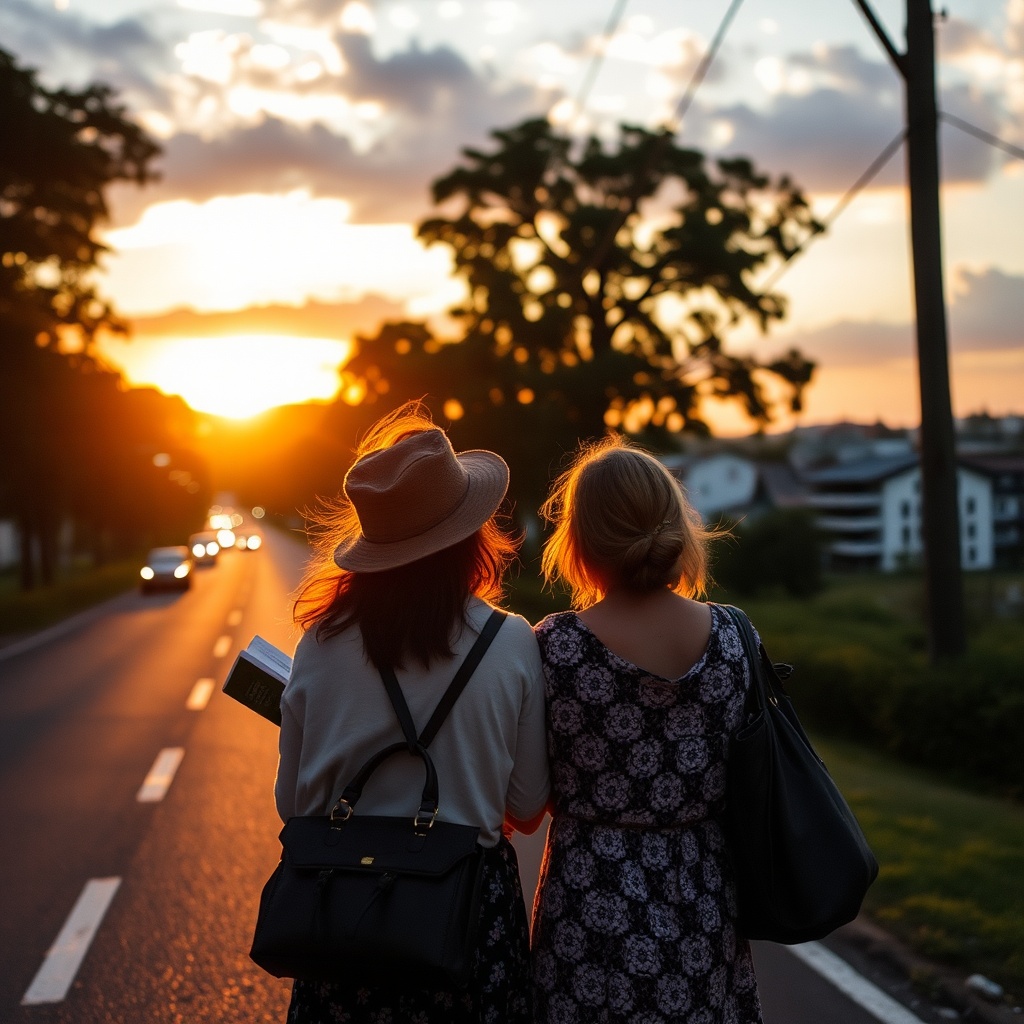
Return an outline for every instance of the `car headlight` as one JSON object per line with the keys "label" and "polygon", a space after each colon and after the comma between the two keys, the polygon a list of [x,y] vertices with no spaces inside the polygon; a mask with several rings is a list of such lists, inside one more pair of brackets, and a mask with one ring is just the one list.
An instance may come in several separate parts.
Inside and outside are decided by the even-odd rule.
{"label": "car headlight", "polygon": [[220,550],[219,545],[215,542],[212,541],[207,543],[205,547],[205,551],[208,555],[212,556],[216,556]]}
{"label": "car headlight", "polygon": [[202,557],[206,551],[206,547],[201,543],[197,543],[193,545],[192,552],[195,557]]}
{"label": "car headlight", "polygon": [[190,571],[190,567],[188,563],[180,563],[174,570],[173,574],[175,578],[182,579],[188,576]]}
{"label": "car headlight", "polygon": [[155,575],[154,570],[149,566],[143,566],[140,571],[140,576],[145,580],[152,580]]}
{"label": "car headlight", "polygon": [[256,550],[262,545],[262,538],[256,535],[250,535],[245,543],[249,550]]}
{"label": "car headlight", "polygon": [[234,546],[235,536],[232,530],[228,529],[218,530],[217,539],[221,547],[226,549]]}

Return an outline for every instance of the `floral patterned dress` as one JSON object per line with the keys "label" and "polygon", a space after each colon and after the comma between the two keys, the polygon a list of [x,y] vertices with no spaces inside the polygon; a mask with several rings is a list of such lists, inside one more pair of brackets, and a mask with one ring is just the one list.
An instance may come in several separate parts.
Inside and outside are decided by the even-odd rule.
{"label": "floral patterned dress", "polygon": [[572,611],[549,616],[536,627],[546,674],[553,810],[533,915],[533,974],[537,1024],[761,1024],[761,1012],[749,946],[737,932],[735,889],[721,824],[730,739],[740,723],[750,676],[739,634],[725,611],[711,604],[712,628],[707,647],[698,662],[682,677],[672,681],[646,672],[609,651]]}

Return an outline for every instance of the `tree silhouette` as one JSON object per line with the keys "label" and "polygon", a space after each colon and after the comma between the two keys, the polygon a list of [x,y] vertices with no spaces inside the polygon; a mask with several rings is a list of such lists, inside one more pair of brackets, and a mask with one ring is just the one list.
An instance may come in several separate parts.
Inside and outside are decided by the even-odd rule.
{"label": "tree silhouette", "polygon": [[87,350],[99,328],[124,329],[108,302],[99,297],[92,278],[105,248],[94,234],[109,214],[103,190],[116,181],[146,182],[152,178],[149,166],[159,149],[124,113],[106,86],[97,84],[78,91],[43,87],[31,69],[19,67],[11,54],[0,49],[0,120],[5,138],[0,151],[0,437],[0,505],[18,524],[22,548],[21,581],[24,588],[53,578],[57,530],[71,503],[72,453],[85,425],[70,416],[80,376],[99,369]]}
{"label": "tree silhouette", "polygon": [[438,411],[453,410],[461,417],[452,430],[483,438],[497,414],[507,444],[520,430],[543,431],[533,442],[550,455],[606,428],[708,431],[700,407],[709,396],[737,398],[755,425],[767,424],[773,414],[767,379],[778,381],[795,410],[814,366],[794,350],[771,362],[726,352],[722,337],[736,322],[753,321],[763,331],[786,313],[782,296],[758,291],[752,280],[758,271],[788,258],[817,225],[799,190],[785,177],[773,180],[744,159],[719,160],[710,171],[701,152],[677,147],[670,134],[624,125],[610,149],[593,137],[578,147],[543,119],[493,132],[494,151],[464,150],[465,163],[433,183],[433,197],[442,214],[422,222],[418,235],[427,244],[445,244],[452,252],[456,273],[467,285],[467,301],[450,313],[461,331],[454,344],[436,338],[423,323],[386,324],[374,337],[358,337],[356,353],[346,368],[347,388],[372,409],[422,395]]}

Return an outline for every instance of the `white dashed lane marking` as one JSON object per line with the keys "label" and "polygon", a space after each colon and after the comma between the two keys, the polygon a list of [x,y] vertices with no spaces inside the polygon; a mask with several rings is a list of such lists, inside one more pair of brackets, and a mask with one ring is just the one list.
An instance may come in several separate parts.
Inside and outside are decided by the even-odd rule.
{"label": "white dashed lane marking", "polygon": [[47,954],[39,970],[22,998],[22,1006],[61,1002],[65,997],[84,958],[99,926],[121,881],[118,877],[88,880],[64,925]]}
{"label": "white dashed lane marking", "polygon": [[230,626],[236,626],[240,624],[243,613],[241,609],[234,609],[228,614],[227,623]]}
{"label": "white dashed lane marking", "polygon": [[816,941],[788,947],[792,953],[828,980],[838,989],[884,1024],[923,1024],[921,1019],[854,970],[848,963]]}
{"label": "white dashed lane marking", "polygon": [[184,748],[176,747],[161,750],[137,794],[137,802],[157,802],[163,799],[167,792],[184,755]]}
{"label": "white dashed lane marking", "polygon": [[216,642],[213,649],[213,657],[218,658],[224,657],[229,651],[232,645],[232,637],[229,635],[222,635]]}
{"label": "white dashed lane marking", "polygon": [[186,703],[186,708],[189,710],[199,711],[204,709],[207,705],[214,689],[214,680],[210,678],[203,678],[198,680],[192,689]]}

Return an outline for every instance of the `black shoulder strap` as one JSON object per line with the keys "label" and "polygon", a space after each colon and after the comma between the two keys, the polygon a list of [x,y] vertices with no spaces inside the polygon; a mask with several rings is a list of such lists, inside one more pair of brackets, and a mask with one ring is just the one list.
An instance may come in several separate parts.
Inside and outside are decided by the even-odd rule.
{"label": "black shoulder strap", "polygon": [[506,612],[494,608],[473,646],[462,663],[421,733],[417,736],[415,725],[394,671],[389,668],[380,672],[410,750],[418,746],[427,747],[436,735],[507,616]]}
{"label": "black shoulder strap", "polygon": [[751,677],[748,699],[757,709],[763,709],[767,698],[768,685],[764,669],[764,648],[758,644],[750,620],[741,609],[731,605],[724,604],[720,606],[734,623],[740,635]]}

